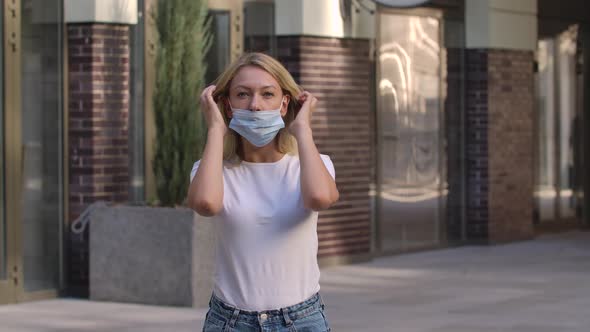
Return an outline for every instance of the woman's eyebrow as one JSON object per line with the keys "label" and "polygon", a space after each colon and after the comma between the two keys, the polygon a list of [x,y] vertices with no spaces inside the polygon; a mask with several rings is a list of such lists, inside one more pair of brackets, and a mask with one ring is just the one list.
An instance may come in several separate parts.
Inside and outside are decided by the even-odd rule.
{"label": "woman's eyebrow", "polygon": [[234,90],[239,89],[252,90],[249,87],[241,85],[238,85],[233,87]]}
{"label": "woman's eyebrow", "polygon": [[[243,85],[236,85],[238,86],[234,86],[233,89],[244,89],[249,91],[252,90],[251,88]],[[266,86],[262,86],[261,89],[277,89],[277,87],[273,85],[264,85]]]}

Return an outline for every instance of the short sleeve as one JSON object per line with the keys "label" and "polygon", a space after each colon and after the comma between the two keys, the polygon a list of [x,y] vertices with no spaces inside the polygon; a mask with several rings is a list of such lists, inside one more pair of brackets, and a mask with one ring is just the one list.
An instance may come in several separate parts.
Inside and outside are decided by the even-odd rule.
{"label": "short sleeve", "polygon": [[200,163],[200,159],[199,161],[196,161],[193,166],[192,170],[190,174],[190,181],[191,183],[193,179],[196,174],[198,168]]}
{"label": "short sleeve", "polygon": [[333,164],[329,156],[327,155],[320,154],[320,156],[326,168],[332,177],[334,180],[335,178],[335,169]]}

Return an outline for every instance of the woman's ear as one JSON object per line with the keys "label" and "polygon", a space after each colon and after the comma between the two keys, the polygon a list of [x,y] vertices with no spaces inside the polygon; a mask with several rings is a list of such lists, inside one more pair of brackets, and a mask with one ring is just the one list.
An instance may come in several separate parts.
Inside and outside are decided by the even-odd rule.
{"label": "woman's ear", "polygon": [[284,117],[286,116],[291,97],[290,95],[285,95],[282,102],[281,107],[281,116]]}

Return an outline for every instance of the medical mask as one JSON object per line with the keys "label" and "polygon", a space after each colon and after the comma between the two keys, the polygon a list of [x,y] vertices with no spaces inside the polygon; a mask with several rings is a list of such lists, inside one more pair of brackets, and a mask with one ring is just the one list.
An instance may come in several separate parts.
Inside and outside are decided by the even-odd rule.
{"label": "medical mask", "polygon": [[243,109],[236,109],[230,106],[233,113],[233,116],[230,122],[229,127],[237,132],[252,144],[258,147],[262,147],[270,143],[275,138],[279,131],[281,129],[285,127],[281,114],[282,100],[281,102],[281,107],[275,110],[254,111]]}

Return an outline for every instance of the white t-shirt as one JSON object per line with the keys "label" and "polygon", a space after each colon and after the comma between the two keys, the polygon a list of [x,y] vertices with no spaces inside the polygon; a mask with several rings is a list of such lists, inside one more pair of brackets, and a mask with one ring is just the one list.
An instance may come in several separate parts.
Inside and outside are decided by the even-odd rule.
{"label": "white t-shirt", "polygon": [[[317,235],[318,212],[304,208],[300,185],[300,165],[298,156],[286,154],[279,161],[270,163],[253,163],[243,161],[236,166],[224,161],[223,172],[224,186],[223,207],[220,213],[213,217],[217,231],[216,264],[214,279],[214,293],[225,302],[243,310],[258,311],[283,308],[304,301],[320,290],[319,281],[320,273],[317,261],[318,240]],[[329,173],[335,178],[335,172],[331,159],[326,155],[320,155]],[[191,182],[195,175],[200,161],[194,164],[191,174]]]}

